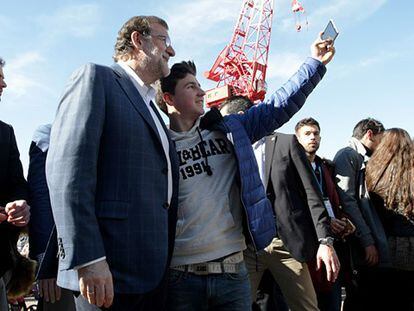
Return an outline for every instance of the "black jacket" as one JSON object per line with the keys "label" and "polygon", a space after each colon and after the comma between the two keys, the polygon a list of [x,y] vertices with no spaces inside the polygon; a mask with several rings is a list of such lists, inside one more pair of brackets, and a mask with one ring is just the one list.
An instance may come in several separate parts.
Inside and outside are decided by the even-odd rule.
{"label": "black jacket", "polygon": [[[0,121],[0,206],[5,207],[7,203],[17,200],[26,199],[27,197],[27,185],[23,175],[22,166],[19,157],[19,153],[16,142],[13,129],[10,125]],[[21,229],[10,224],[5,221],[0,224],[0,277],[8,270],[12,268],[14,263],[12,255],[15,248],[18,236]]]}
{"label": "black jacket", "polygon": [[331,236],[330,231],[329,217],[324,206],[322,195],[310,164],[303,148],[297,140],[296,136],[278,133],[274,133],[266,138],[265,155],[265,183],[269,196],[274,198],[274,205],[278,234],[292,257],[301,262],[306,262],[315,258],[319,244],[318,239]]}

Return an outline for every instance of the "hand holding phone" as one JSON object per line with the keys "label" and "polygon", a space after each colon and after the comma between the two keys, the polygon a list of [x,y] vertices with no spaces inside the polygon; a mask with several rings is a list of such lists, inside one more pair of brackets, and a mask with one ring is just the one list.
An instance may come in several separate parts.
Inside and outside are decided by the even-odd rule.
{"label": "hand holding phone", "polygon": [[323,39],[321,40],[326,40],[330,39],[334,42],[337,37],[339,33],[333,21],[334,20],[330,20],[324,30],[321,37]]}

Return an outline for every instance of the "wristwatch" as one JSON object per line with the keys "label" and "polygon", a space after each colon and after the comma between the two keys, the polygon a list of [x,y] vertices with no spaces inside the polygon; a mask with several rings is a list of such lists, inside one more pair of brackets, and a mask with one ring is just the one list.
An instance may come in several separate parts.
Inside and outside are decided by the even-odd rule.
{"label": "wristwatch", "polygon": [[332,246],[333,247],[334,242],[334,238],[332,237],[325,237],[327,238],[323,238],[319,239],[319,243],[322,245]]}

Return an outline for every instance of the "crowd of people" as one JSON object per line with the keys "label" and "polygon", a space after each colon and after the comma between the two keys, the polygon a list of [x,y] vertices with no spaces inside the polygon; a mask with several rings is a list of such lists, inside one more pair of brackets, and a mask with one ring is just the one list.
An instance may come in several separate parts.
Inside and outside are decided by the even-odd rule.
{"label": "crowd of people", "polygon": [[[363,119],[355,125],[349,145],[338,151],[332,162],[317,155],[321,140],[321,126],[315,118],[309,117],[297,122],[294,135],[275,132],[301,109],[310,94],[322,79],[335,52],[332,40],[321,40],[321,33],[311,46],[311,55],[285,84],[259,104],[240,96],[230,97],[217,108],[204,112],[204,92],[196,77],[196,65],[190,61],[178,62],[169,69],[169,58],[175,56],[165,20],[154,16],[134,16],[121,27],[115,43],[114,64],[110,67],[89,63],[73,73],[60,100],[53,124],[39,126],[33,137],[26,183],[12,127],[0,121],[0,311],[7,310],[7,298],[28,292],[35,278],[40,297],[37,310],[123,310],[327,310],[414,310],[414,143],[408,132],[398,128],[385,129],[381,122],[372,118]],[[28,227],[30,260],[18,253],[17,240]],[[5,87],[4,62],[0,57],[0,98]],[[168,128],[160,113],[169,117]],[[347,298],[342,302],[342,287]]]}

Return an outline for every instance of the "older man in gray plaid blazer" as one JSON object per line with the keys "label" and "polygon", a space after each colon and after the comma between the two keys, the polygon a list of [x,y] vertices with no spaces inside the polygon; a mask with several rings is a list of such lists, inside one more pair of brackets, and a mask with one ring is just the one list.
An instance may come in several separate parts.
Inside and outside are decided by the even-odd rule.
{"label": "older man in gray plaid blazer", "polygon": [[126,22],[119,32],[115,48],[115,64],[111,67],[89,64],[83,67],[73,74],[62,97],[52,129],[46,169],[53,213],[57,228],[59,260],[58,286],[82,293],[76,300],[77,310],[95,310],[99,307],[107,308],[111,305],[111,310],[157,310],[162,308],[164,275],[170,259],[175,231],[178,168],[175,150],[162,120],[153,103],[155,92],[151,85],[161,77],[169,74],[168,59],[175,55],[168,36],[168,25],[157,17],[136,16]]}

